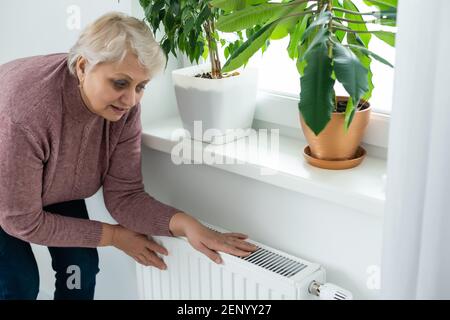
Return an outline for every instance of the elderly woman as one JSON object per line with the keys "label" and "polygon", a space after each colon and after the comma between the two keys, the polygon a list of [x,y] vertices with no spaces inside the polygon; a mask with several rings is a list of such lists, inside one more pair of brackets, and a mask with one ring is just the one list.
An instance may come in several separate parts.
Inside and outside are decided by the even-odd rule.
{"label": "elderly woman", "polygon": [[[147,25],[143,22],[119,13],[110,13],[100,18],[85,29],[69,53],[30,57],[0,65],[0,299],[36,299],[39,289],[39,273],[30,243],[48,246],[56,276],[55,299],[93,299],[98,269],[98,255],[96,247],[114,246],[144,265],[167,269],[159,254],[168,255],[167,250],[151,240],[150,235],[186,236],[192,246],[217,263],[221,262],[218,250],[243,257],[256,249],[244,240],[246,236],[238,233],[222,234],[210,230],[189,215],[156,200],[145,192],[141,172],[141,109],[140,102],[146,86],[165,65],[165,58]],[[92,196],[102,185],[106,208],[119,224],[113,225],[89,220],[84,198]],[[79,267],[81,277],[79,286],[72,288],[67,285],[71,265]]]}

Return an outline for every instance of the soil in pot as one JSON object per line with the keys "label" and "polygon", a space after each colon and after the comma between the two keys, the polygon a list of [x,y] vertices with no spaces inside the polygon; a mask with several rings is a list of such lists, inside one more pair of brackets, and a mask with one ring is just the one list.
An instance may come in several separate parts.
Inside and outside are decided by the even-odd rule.
{"label": "soil in pot", "polygon": [[[334,112],[343,113],[345,113],[347,105],[347,100],[343,101],[338,101],[337,103],[336,110],[334,110]],[[363,102],[358,105],[357,111],[361,111],[366,109],[370,106],[365,102]]]}
{"label": "soil in pot", "polygon": [[[200,73],[195,75],[194,77],[198,78],[213,79],[212,77],[212,73],[211,72],[207,72],[205,73]],[[224,73],[222,76],[222,78],[226,78],[228,77],[241,75],[240,74],[239,72],[233,72],[231,73]]]}

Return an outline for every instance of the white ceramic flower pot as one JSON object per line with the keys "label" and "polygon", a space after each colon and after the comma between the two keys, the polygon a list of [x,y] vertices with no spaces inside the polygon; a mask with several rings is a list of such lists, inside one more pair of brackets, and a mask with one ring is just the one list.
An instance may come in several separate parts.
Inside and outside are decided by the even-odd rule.
{"label": "white ceramic flower pot", "polygon": [[184,128],[189,132],[192,139],[215,144],[227,143],[249,134],[252,124],[255,110],[258,76],[257,69],[246,68],[239,71],[241,75],[220,79],[213,79],[195,78],[196,74],[210,72],[210,65],[200,65],[172,71],[172,73],[178,108]]}

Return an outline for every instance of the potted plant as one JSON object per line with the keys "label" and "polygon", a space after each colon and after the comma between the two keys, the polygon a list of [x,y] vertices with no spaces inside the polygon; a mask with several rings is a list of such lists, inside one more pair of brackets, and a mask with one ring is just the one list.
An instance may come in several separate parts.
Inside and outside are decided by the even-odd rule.
{"label": "potted plant", "polygon": [[[305,149],[305,156],[310,163],[317,166],[332,169],[343,169],[357,166],[362,160],[366,151],[359,146],[369,119],[371,108],[369,102],[373,89],[371,63],[373,58],[392,67],[389,62],[369,50],[369,44],[373,35],[392,46],[395,46],[395,33],[381,30],[370,30],[368,26],[377,25],[396,26],[397,0],[364,0],[364,3],[378,9],[368,12],[361,12],[352,0],[294,0],[278,2],[255,0],[251,6],[241,8],[238,3],[252,0],[233,1],[236,5],[232,8],[223,0],[214,0],[211,4],[224,10],[216,25],[219,30],[226,32],[234,32],[259,26],[259,30],[250,37],[234,52],[224,66],[223,70],[229,72],[242,65],[272,39],[278,39],[289,36],[290,40],[287,50],[289,57],[297,61],[296,65],[300,76],[301,88],[299,106],[301,125],[308,143]],[[348,97],[336,97],[334,86],[336,81],[340,82],[348,93]]]}
{"label": "potted plant", "polygon": [[231,42],[221,39],[215,28],[215,22],[221,10],[210,6],[208,0],[187,0],[183,1],[151,0],[140,0],[140,5],[144,9],[146,19],[150,24],[154,33],[163,26],[164,35],[160,41],[161,46],[167,57],[172,53],[176,58],[179,53],[185,54],[189,59],[191,63],[198,62],[201,58],[206,59],[209,55],[209,63],[176,70],[172,72],[178,108],[184,128],[190,133],[191,138],[211,143],[224,143],[246,135],[251,127],[255,111],[257,83],[257,70],[251,69],[230,73],[222,73],[218,43],[224,47],[226,55],[232,54],[242,41],[242,36],[235,41]]}

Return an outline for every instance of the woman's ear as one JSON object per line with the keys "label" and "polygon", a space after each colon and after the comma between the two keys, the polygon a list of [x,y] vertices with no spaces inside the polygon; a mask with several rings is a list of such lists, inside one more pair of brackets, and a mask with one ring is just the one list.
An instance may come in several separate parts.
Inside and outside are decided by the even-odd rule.
{"label": "woman's ear", "polygon": [[86,59],[83,57],[79,57],[77,60],[76,66],[76,70],[78,78],[80,82],[83,82],[85,77],[86,63]]}

